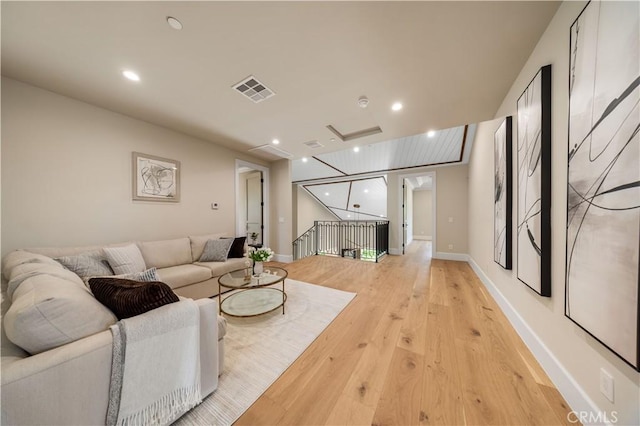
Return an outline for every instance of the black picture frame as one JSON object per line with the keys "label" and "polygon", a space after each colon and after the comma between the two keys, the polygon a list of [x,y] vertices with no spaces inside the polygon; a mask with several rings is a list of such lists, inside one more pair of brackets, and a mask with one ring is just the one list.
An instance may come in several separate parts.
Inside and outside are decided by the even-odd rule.
{"label": "black picture frame", "polygon": [[494,134],[494,261],[503,268],[508,270],[512,270],[512,164],[512,116],[508,116],[502,122]]}
{"label": "black picture frame", "polygon": [[552,69],[550,64],[540,69],[517,101],[517,149],[518,167],[517,238],[517,278],[541,296],[551,297],[551,87]]}
{"label": "black picture frame", "polygon": [[589,2],[570,27],[569,109],[567,180],[566,268],[565,273],[565,316],[601,343],[634,369],[640,372],[640,243],[640,132],[640,44],[637,31],[640,18],[640,5],[636,2]]}

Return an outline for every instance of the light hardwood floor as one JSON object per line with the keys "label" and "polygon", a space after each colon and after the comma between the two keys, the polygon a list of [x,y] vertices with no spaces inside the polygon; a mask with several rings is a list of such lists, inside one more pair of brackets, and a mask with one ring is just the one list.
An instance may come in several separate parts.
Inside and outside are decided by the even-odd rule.
{"label": "light hardwood floor", "polygon": [[462,262],[431,260],[431,242],[414,241],[405,256],[386,256],[380,264],[317,255],[284,266],[290,278],[357,293],[356,297],[305,352],[256,402],[235,425],[490,425],[540,425],[567,424],[568,406],[469,266]]}

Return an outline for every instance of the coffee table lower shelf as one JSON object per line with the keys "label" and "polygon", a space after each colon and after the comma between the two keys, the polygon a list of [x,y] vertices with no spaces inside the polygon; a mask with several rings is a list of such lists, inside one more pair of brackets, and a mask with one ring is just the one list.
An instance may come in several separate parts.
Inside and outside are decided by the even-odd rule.
{"label": "coffee table lower shelf", "polygon": [[283,289],[268,287],[262,287],[260,288],[253,288],[236,291],[225,297],[221,295],[220,308],[220,312],[235,317],[253,317],[271,312],[281,307],[284,315],[285,311],[285,304],[287,296]]}

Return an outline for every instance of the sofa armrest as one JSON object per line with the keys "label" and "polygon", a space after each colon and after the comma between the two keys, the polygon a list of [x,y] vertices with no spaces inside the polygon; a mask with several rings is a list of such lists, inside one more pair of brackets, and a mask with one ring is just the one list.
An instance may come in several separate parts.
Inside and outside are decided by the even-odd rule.
{"label": "sofa armrest", "polygon": [[201,375],[201,391],[203,398],[216,389],[218,385],[218,368],[219,364],[218,341],[218,325],[217,320],[218,312],[217,302],[212,299],[204,298],[195,301],[199,308],[200,312],[200,353]]}
{"label": "sofa armrest", "polygon": [[1,385],[2,424],[99,424],[104,424],[108,405],[112,350],[112,335],[110,329],[51,350],[25,358],[2,364]]}

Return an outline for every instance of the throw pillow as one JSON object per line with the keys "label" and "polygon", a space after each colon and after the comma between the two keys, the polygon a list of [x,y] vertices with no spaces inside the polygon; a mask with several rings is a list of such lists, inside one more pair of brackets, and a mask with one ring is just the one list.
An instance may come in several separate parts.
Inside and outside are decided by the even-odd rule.
{"label": "throw pillow", "polygon": [[245,248],[246,236],[242,237],[237,237],[234,239],[229,251],[227,258],[243,258],[245,253]]}
{"label": "throw pillow", "polygon": [[114,275],[114,278],[122,278],[137,281],[147,282],[160,281],[160,280],[157,274],[157,268],[153,267],[142,272],[127,274],[118,275]]}
{"label": "throw pillow", "polygon": [[122,319],[131,317],[142,314],[156,308],[179,301],[178,297],[167,284],[158,281],[150,282],[143,282],[111,277],[98,277],[89,279],[89,285],[96,299],[112,311],[118,319]]}
{"label": "throw pillow", "polygon": [[115,273],[119,275],[133,273],[142,272],[147,268],[143,257],[138,247],[134,244],[121,247],[106,247],[103,249],[109,264]]}
{"label": "throw pillow", "polygon": [[200,262],[208,262],[213,261],[222,262],[226,261],[228,255],[232,244],[234,240],[230,239],[209,239],[205,245],[203,253],[199,259]]}
{"label": "throw pillow", "polygon": [[[141,272],[128,274],[114,275],[109,276],[115,278],[122,278],[137,281],[145,282],[160,281],[160,280],[157,274],[157,269],[154,267]],[[92,278],[99,278],[105,276],[91,276],[83,279],[86,286],[89,287],[89,280]]]}
{"label": "throw pillow", "polygon": [[104,255],[99,251],[92,251],[73,256],[65,256],[54,259],[66,268],[82,278],[89,276],[96,276],[115,275]]}

